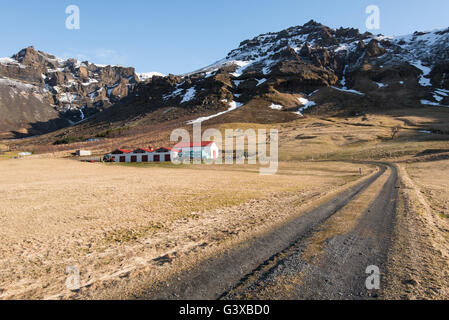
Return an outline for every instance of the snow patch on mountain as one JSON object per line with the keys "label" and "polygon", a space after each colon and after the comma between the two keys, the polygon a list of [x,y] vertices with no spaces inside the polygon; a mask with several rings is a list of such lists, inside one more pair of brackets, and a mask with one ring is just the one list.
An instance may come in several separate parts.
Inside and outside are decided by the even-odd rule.
{"label": "snow patch on mountain", "polygon": [[428,100],[424,100],[424,99],[420,101],[422,105],[436,106],[441,107],[449,107],[449,106],[438,104],[440,103],[433,102]]}
{"label": "snow patch on mountain", "polygon": [[342,92],[351,93],[364,96],[366,94],[359,91],[352,89],[348,89],[340,88],[333,86],[330,87],[334,89]]}
{"label": "snow patch on mountain", "polygon": [[256,79],[258,83],[257,82],[257,86],[259,86],[267,81],[267,79],[265,78],[261,79]]}
{"label": "snow patch on mountain", "polygon": [[77,101],[80,100],[80,96],[78,94],[70,93],[63,93],[59,95],[59,100],[60,102],[72,104],[72,103]]}
{"label": "snow patch on mountain", "polygon": [[251,62],[246,61],[242,61],[236,60],[238,61],[233,61],[232,63],[238,66],[238,69],[233,73],[230,74],[237,78],[241,76],[242,75],[244,70],[250,63]]}
{"label": "snow patch on mountain", "polygon": [[119,84],[116,84],[111,87],[108,87],[107,90],[107,97],[110,97],[112,92],[118,85]]}
{"label": "snow patch on mountain", "polygon": [[378,88],[381,88],[389,86],[387,85],[389,84],[385,84],[378,82],[374,82],[377,84]]}
{"label": "snow patch on mountain", "polygon": [[83,120],[85,119],[85,115],[83,111],[84,107],[83,107],[79,109],[80,113],[80,117],[82,121]]}
{"label": "snow patch on mountain", "polygon": [[301,116],[303,116],[303,112],[309,108],[317,105],[316,104],[314,101],[309,101],[308,99],[301,97],[302,98],[298,98],[298,100],[303,106],[299,108],[300,109],[296,112]]}
{"label": "snow patch on mountain", "polygon": [[268,107],[274,110],[282,110],[284,107],[282,105],[272,104]]}
{"label": "snow patch on mountain", "polygon": [[190,101],[195,97],[196,93],[196,91],[194,87],[192,87],[187,90],[181,102],[182,103],[184,103]]}
{"label": "snow patch on mountain", "polygon": [[99,82],[98,80],[89,78],[88,81],[89,82],[83,83],[81,84],[84,86],[88,86]]}
{"label": "snow patch on mountain", "polygon": [[41,93],[45,91],[45,90],[37,86],[29,84],[23,82],[8,78],[0,78],[0,85],[6,85],[10,87],[22,90],[27,90],[29,91]]}
{"label": "snow patch on mountain", "polygon": [[429,78],[426,77],[431,73],[431,68],[423,65],[422,62],[423,61],[415,61],[417,62],[412,62],[411,64],[422,71],[423,75],[420,78],[419,83],[423,86],[431,86],[431,82]]}
{"label": "snow patch on mountain", "polygon": [[166,75],[158,72],[149,72],[147,73],[136,73],[136,74],[138,77],[139,81],[145,81],[154,77],[155,76],[166,77]]}
{"label": "snow patch on mountain", "polygon": [[23,69],[27,67],[23,65],[17,61],[11,58],[7,57],[3,58],[0,58],[0,64],[7,65],[16,65]]}
{"label": "snow patch on mountain", "polygon": [[409,61],[418,60],[424,61],[431,60],[434,64],[440,60],[443,61],[449,57],[449,53],[445,49],[449,40],[449,29],[439,29],[437,30],[423,32],[419,32],[412,34],[402,36],[394,37],[394,43],[400,45],[404,50],[402,54],[404,59]]}
{"label": "snow patch on mountain", "polygon": [[[228,103],[229,107],[227,110],[220,112],[216,114],[204,117],[201,117],[197,119],[190,121],[187,124],[189,125],[197,123],[201,123],[203,122],[222,115],[237,109],[243,106],[243,104],[238,102],[232,101]],[[222,102],[228,102],[227,100],[223,100]]]}
{"label": "snow patch on mountain", "polygon": [[445,89],[435,89],[435,93],[441,96],[445,97],[449,96],[449,90]]}

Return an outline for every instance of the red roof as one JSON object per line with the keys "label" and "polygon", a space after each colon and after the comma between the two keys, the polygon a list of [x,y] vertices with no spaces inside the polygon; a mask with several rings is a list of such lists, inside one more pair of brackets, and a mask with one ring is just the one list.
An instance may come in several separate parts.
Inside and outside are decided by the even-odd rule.
{"label": "red roof", "polygon": [[210,145],[214,143],[213,141],[204,141],[200,142],[196,142],[186,143],[182,142],[175,145],[174,148],[184,148],[201,147],[205,147]]}
{"label": "red roof", "polygon": [[151,153],[154,152],[154,149],[139,148],[135,150],[134,149],[134,153],[137,151],[141,150],[147,152]]}

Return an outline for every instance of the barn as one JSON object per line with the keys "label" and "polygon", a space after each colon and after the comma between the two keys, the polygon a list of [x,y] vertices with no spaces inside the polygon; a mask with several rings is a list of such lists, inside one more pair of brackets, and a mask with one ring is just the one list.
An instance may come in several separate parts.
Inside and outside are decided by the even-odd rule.
{"label": "barn", "polygon": [[218,158],[219,152],[218,146],[215,142],[211,141],[201,141],[203,142],[198,142],[184,143],[182,142],[175,145],[174,148],[181,151],[179,156],[183,158],[213,160]]}
{"label": "barn", "polygon": [[153,152],[153,162],[171,162],[173,158],[174,159],[178,157],[180,150],[169,148],[168,148],[163,147],[158,149]]}
{"label": "barn", "polygon": [[128,150],[124,149],[118,149],[110,153],[105,155],[104,160],[110,162],[126,162],[130,163],[151,162],[170,162],[174,159],[177,158],[180,151],[176,149],[166,148],[164,147],[156,149],[156,150],[151,147],[147,148],[139,148],[133,151]]}
{"label": "barn", "polygon": [[154,154],[154,149],[151,147],[147,148],[140,148],[133,151],[131,155],[131,162],[152,162],[153,152]]}
{"label": "barn", "polygon": [[118,149],[106,155],[105,158],[106,161],[115,162],[130,162],[131,158],[130,157],[131,150],[122,149]]}

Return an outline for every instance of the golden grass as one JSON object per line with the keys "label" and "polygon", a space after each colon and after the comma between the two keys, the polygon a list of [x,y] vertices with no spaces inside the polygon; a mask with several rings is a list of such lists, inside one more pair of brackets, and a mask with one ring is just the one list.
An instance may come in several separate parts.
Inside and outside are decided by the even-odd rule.
{"label": "golden grass", "polygon": [[[284,161],[335,160],[365,160],[398,159],[412,156],[428,148],[441,148],[447,145],[449,129],[449,108],[423,108],[388,110],[381,113],[367,113],[360,116],[343,118],[308,115],[304,118],[297,119],[289,122],[264,124],[235,122],[236,123],[203,123],[203,130],[210,128],[217,128],[222,134],[224,139],[225,129],[264,129],[268,131],[272,129],[279,129],[280,159]],[[53,153],[53,157],[70,157],[70,153],[80,148],[90,150],[97,155],[101,155],[119,147],[125,147],[131,149],[151,144],[157,146],[171,146],[175,144],[169,141],[171,130],[180,126],[191,131],[191,126],[186,126],[184,122],[168,122],[166,127],[156,126],[144,126],[138,131],[134,130],[130,135],[110,138],[97,142],[86,142],[60,146],[44,145],[48,140],[53,143],[54,139],[52,134],[22,140],[11,143],[12,147],[31,150],[37,153]],[[400,132],[395,138],[391,140],[391,130],[395,127],[401,127]],[[436,130],[442,134],[425,134],[419,130]]]}
{"label": "golden grass", "polygon": [[[447,301],[449,294],[449,281],[447,268],[449,256],[449,234],[448,221],[439,216],[437,208],[447,203],[447,196],[443,194],[436,196],[430,196],[428,188],[434,190],[436,186],[441,186],[445,184],[447,166],[449,161],[436,161],[427,163],[397,164],[400,180],[399,199],[393,245],[390,251],[387,265],[386,280],[389,284],[384,294],[387,299],[406,299],[419,300],[428,299],[433,300],[438,299]],[[412,281],[413,289],[410,283]]]}
{"label": "golden grass", "polygon": [[[413,156],[426,149],[448,147],[449,134],[429,134],[419,131],[426,130],[439,130],[438,132],[449,132],[449,110],[435,110],[437,116],[433,113],[434,109],[430,110],[425,108],[427,110],[412,109],[392,111],[385,114],[367,114],[355,117],[345,118],[310,116],[286,123],[275,124],[229,123],[216,126],[224,138],[226,129],[240,130],[252,129],[279,130],[279,156],[282,161],[337,160],[366,160],[399,159]],[[395,126],[400,128],[399,134],[392,139],[392,130]]]}
{"label": "golden grass", "polygon": [[[193,220],[200,233],[218,232],[230,224],[229,208],[267,197],[275,199],[283,194],[294,194],[308,202],[311,194],[318,195],[358,178],[358,166],[346,163],[281,163],[279,174],[272,176],[260,176],[256,166],[196,166],[175,169],[153,166],[133,167],[116,165],[83,163],[71,160],[53,159],[26,159],[2,161],[0,165],[0,193],[2,197],[0,204],[0,270],[0,287],[4,290],[0,297],[45,297],[52,293],[64,292],[65,268],[70,265],[78,265],[90,281],[118,271],[125,260],[132,264],[140,255],[151,256],[178,246],[184,247],[190,242],[191,232],[188,237],[182,236],[176,225]],[[247,226],[255,224],[258,216],[266,213],[265,209],[253,212]],[[202,212],[209,212],[214,209],[221,210],[220,215],[207,218],[209,222],[204,221]],[[268,223],[283,212],[273,212],[269,220],[260,224]],[[373,170],[368,166],[364,166],[366,175]],[[242,222],[250,218],[240,214]],[[240,228],[238,219],[231,222]],[[215,241],[224,241],[220,235]],[[227,231],[224,235],[233,235]],[[171,237],[177,240],[166,240]],[[154,239],[147,244],[149,238]]]}
{"label": "golden grass", "polygon": [[[0,205],[0,270],[4,270],[0,275],[0,297],[43,297],[62,294],[66,265],[79,265],[88,283],[108,275],[114,275],[126,265],[134,266],[138,260],[150,265],[153,257],[188,250],[195,245],[201,246],[205,234],[209,239],[209,244],[222,242],[233,234],[271,223],[285,213],[282,208],[271,212],[269,206],[253,208],[253,201],[274,201],[288,194],[296,195],[286,206],[299,206],[328,192],[359,178],[358,169],[362,166],[364,175],[373,172],[370,166],[337,162],[341,160],[408,159],[427,149],[449,149],[447,134],[420,134],[419,130],[449,130],[449,110],[439,109],[433,114],[427,110],[395,110],[382,114],[371,114],[350,118],[330,118],[311,116],[286,123],[265,125],[246,123],[216,124],[223,133],[225,129],[279,129],[279,148],[280,156],[279,173],[274,176],[259,176],[259,166],[239,165],[203,165],[175,166],[171,164],[91,164],[68,160],[46,159],[0,161],[0,191],[2,198]],[[428,164],[411,164],[406,166],[415,182],[419,183],[439,218],[447,215],[448,204],[447,189],[449,166],[441,161]],[[65,146],[44,146],[37,150],[53,152],[50,157],[70,157],[70,153],[79,148],[92,150],[98,155],[119,147],[133,148],[150,144],[172,146],[168,141],[170,130],[153,132],[151,128],[131,136],[119,137],[93,143],[81,143]],[[391,139],[391,128],[402,126],[396,139]],[[31,138],[16,143],[33,144],[40,138]],[[33,150],[19,144],[14,148]],[[358,218],[348,216],[348,221]]]}
{"label": "golden grass", "polygon": [[9,152],[11,151],[7,152],[0,153],[0,160],[9,160],[9,159],[17,157],[19,152]]}
{"label": "golden grass", "polygon": [[406,165],[406,169],[410,177],[419,188],[430,204],[434,215],[444,218],[449,218],[449,160],[442,160],[441,161],[423,162],[414,163]]}

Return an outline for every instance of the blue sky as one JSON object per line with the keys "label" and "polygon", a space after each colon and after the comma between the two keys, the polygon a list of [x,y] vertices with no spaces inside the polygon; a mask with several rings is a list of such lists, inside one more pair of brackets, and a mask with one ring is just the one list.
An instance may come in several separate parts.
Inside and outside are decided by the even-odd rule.
{"label": "blue sky", "polygon": [[[348,26],[355,27],[365,31],[366,7],[372,4],[379,5],[381,17],[380,24],[381,29],[374,32],[390,35],[408,34],[417,31],[449,27],[449,0],[346,0],[342,1],[328,0],[315,1],[305,0],[164,0],[130,0],[126,1],[98,0],[91,1],[59,0],[29,1],[3,1],[0,5],[0,57],[10,56],[22,48],[33,45],[36,49],[51,53],[63,58],[73,57],[102,64],[117,64],[135,67],[138,72],[158,71],[164,73],[179,74],[195,70],[222,58],[242,41],[262,33],[281,30],[294,25],[301,25],[312,19],[331,27]],[[65,29],[66,7],[73,4],[80,7],[81,30],[69,30]]]}

